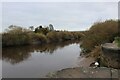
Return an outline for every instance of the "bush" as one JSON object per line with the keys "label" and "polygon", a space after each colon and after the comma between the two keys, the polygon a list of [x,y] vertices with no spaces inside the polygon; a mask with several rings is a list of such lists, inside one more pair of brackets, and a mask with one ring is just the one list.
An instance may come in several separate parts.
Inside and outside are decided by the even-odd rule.
{"label": "bush", "polygon": [[46,43],[47,41],[47,39],[45,35],[40,33],[35,33],[33,36],[32,40],[42,43]]}
{"label": "bush", "polygon": [[45,35],[50,31],[48,28],[42,28],[42,26],[35,28],[35,33],[41,33]]}
{"label": "bush", "polygon": [[80,39],[81,38],[81,34],[77,32],[71,32],[65,31],[61,31],[55,32],[57,31],[51,31],[53,32],[49,32],[47,35],[48,40],[49,42],[53,42],[66,41],[71,40]]}
{"label": "bush", "polygon": [[[76,32],[60,31],[49,31],[48,33],[47,28],[44,28],[40,27],[39,30],[37,27],[36,29],[37,32],[34,32],[27,29],[23,29],[22,27],[11,25],[7,31],[8,32],[2,33],[2,45],[5,46],[15,46],[20,45],[35,44],[33,43],[37,44],[39,43],[54,42],[59,42],[64,41],[73,40],[81,38],[81,34],[80,32]],[[37,30],[38,29],[38,31]]]}
{"label": "bush", "polygon": [[9,46],[22,45],[29,44],[29,39],[30,41],[28,34],[27,36],[28,31],[19,27],[13,27],[15,28],[11,28],[8,32],[2,34],[2,45],[5,46]]}
{"label": "bush", "polygon": [[112,20],[108,20],[103,22],[98,22],[93,25],[92,26],[89,30],[89,31],[86,32],[84,37],[82,38],[82,42],[81,47],[83,47],[86,51],[87,52],[93,51],[91,50],[95,48],[95,46],[98,46],[104,43],[108,42],[112,42],[113,41],[115,36],[118,35],[118,21]]}
{"label": "bush", "polygon": [[60,38],[59,32],[52,31],[47,34],[48,42],[59,42],[61,37]]}

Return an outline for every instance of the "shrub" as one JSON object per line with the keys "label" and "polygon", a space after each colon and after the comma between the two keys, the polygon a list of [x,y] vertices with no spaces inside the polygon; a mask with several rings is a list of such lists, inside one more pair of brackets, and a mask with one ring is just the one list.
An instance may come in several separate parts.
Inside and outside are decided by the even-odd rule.
{"label": "shrub", "polygon": [[32,40],[42,43],[46,43],[47,41],[47,39],[45,35],[40,33],[35,33],[33,36]]}
{"label": "shrub", "polygon": [[42,28],[41,25],[38,29],[37,27],[35,32],[34,32],[30,30],[26,29],[23,29],[22,27],[11,25],[7,31],[8,32],[2,33],[2,45],[5,46],[13,46],[22,45],[31,44],[36,43],[34,44],[39,43],[54,42],[58,42],[72,40],[79,39],[81,37],[81,33],[80,32],[76,32],[60,31],[48,31],[47,28]]}
{"label": "shrub", "polygon": [[60,38],[60,34],[58,37],[58,34],[59,32],[52,31],[47,34],[48,42],[58,42]]}
{"label": "shrub", "polygon": [[115,36],[118,35],[118,21],[112,20],[108,20],[103,22],[98,22],[92,25],[93,26],[89,29],[90,30],[86,32],[84,38],[83,36],[82,41],[81,48],[82,46],[85,50],[86,49],[87,52],[93,51],[91,50],[95,48],[95,46],[98,46],[104,43],[108,42],[112,42],[113,41]]}
{"label": "shrub", "polygon": [[42,28],[42,26],[35,28],[35,33],[41,33],[45,35],[50,31],[48,28]]}
{"label": "shrub", "polygon": [[81,37],[81,33],[79,32],[80,33],[76,32],[75,32],[61,31],[51,31],[53,32],[49,32],[47,35],[48,40],[51,42],[55,42],[64,41],[71,40],[80,39]]}
{"label": "shrub", "polygon": [[2,46],[9,46],[22,45],[29,44],[30,42],[29,43],[30,39],[28,33],[28,31],[24,29],[23,29],[20,27],[14,26],[16,27],[12,27],[11,29],[11,26],[9,31],[8,29],[8,32],[3,33],[2,36]]}

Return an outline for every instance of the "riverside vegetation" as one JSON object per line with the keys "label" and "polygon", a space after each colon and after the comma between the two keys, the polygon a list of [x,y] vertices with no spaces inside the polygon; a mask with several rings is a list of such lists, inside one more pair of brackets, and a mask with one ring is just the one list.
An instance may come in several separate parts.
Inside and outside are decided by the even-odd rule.
{"label": "riverside vegetation", "polygon": [[[57,31],[52,28],[44,27],[44,28],[41,26],[38,27],[33,30],[33,28],[31,25],[30,29],[26,29],[18,26],[9,26],[8,30],[0,35],[2,35],[2,43],[3,49],[2,47],[3,53],[3,59],[2,57],[3,62],[4,76],[12,77],[11,74],[11,72],[14,78],[15,76],[13,75],[18,75],[20,78],[20,76],[25,77],[35,77],[37,76],[36,74],[40,74],[38,76],[41,77],[42,77],[48,72],[56,71],[57,70],[62,68],[71,67],[71,63],[73,65],[78,58],[79,54],[81,55],[82,53],[80,52],[83,51],[83,55],[87,56],[90,58],[85,58],[83,62],[84,64],[88,64],[89,67],[92,62],[93,61],[97,59],[101,56],[101,44],[107,43],[110,42],[110,43],[114,42],[118,44],[120,43],[120,39],[119,36],[120,36],[118,28],[118,20],[105,20],[107,21],[98,22],[94,23],[90,28],[89,30],[83,31],[74,32],[64,31]],[[64,69],[59,72],[63,75],[67,74],[71,77],[72,76],[73,78],[73,74],[77,77],[78,74],[80,78],[81,76],[77,73],[82,73],[80,72],[85,71],[90,68],[85,69],[83,68],[84,67],[86,66],[83,65],[82,64],[83,67],[81,68],[65,69]],[[78,44],[72,45],[67,46],[69,47],[61,48],[64,46],[70,44],[74,42],[72,41],[78,41]],[[95,71],[98,69],[101,69],[96,73],[100,73],[104,75],[103,72],[98,72],[104,70],[101,68],[96,68]],[[70,74],[72,69],[74,73],[73,73],[69,75],[69,72]],[[10,71],[13,69],[13,65],[16,70]],[[95,72],[90,70],[88,73]],[[57,46],[53,43],[57,43],[58,44]],[[37,45],[30,45],[32,44],[39,44]],[[80,48],[79,47],[79,41],[80,43]],[[5,62],[9,62],[12,64],[7,63]],[[79,49],[81,49],[83,50],[79,51]],[[50,56],[53,54],[54,54],[54,56]],[[87,75],[84,72],[85,76]],[[29,57],[29,61],[27,60]],[[101,63],[100,61],[100,65],[101,67]],[[104,69],[108,69],[110,68],[106,68]],[[25,75],[22,76],[23,75],[21,74],[25,74]],[[92,70],[94,69],[92,68],[91,68]],[[67,72],[67,73],[65,72],[66,70]],[[109,76],[111,73],[109,74],[108,72]],[[78,71],[81,70],[83,71]],[[111,71],[106,71],[109,72]],[[34,73],[35,71],[35,74],[33,74]],[[91,59],[92,57],[92,61]]]}
{"label": "riverside vegetation", "polygon": [[[118,23],[120,22],[117,20],[108,20],[101,22],[97,22],[93,24],[89,30],[85,32],[84,37],[83,36],[81,40],[82,40],[81,48],[82,46],[83,50],[82,50],[85,55],[85,53],[89,55],[88,56],[94,57],[96,58],[100,57],[101,51],[102,53],[101,48],[101,44],[108,43],[112,43],[114,40],[115,39],[117,39],[117,43],[118,41],[118,39],[117,35],[118,36],[119,36]],[[117,37],[117,38],[116,38],[114,37]]]}
{"label": "riverside vegetation", "polygon": [[[97,57],[99,56],[101,51],[100,52],[101,48],[100,45],[108,42],[112,42],[115,40],[113,39],[119,40],[118,37],[116,38],[114,37],[118,36],[119,36],[118,29],[118,22],[120,21],[116,20],[114,20],[110,19],[112,20],[108,20],[101,22],[97,22],[92,25],[89,30],[76,32],[63,31],[59,31],[53,30],[53,26],[52,29],[47,27],[48,28],[42,28],[44,27],[40,26],[36,28],[35,27],[35,31],[31,30],[34,28],[32,26],[30,31],[30,29],[25,29],[21,27],[17,26],[9,26],[9,28],[6,32],[2,33],[2,45],[3,47],[10,46],[26,45],[33,44],[43,44],[48,43],[61,42],[71,40],[76,40],[76,39],[81,41],[81,45],[80,46],[82,49],[83,53],[90,53],[93,57]],[[120,41],[115,41],[118,42],[120,43]]]}
{"label": "riverside vegetation", "polygon": [[40,26],[36,28],[35,27],[35,31],[29,30],[31,29],[27,29],[17,26],[15,26],[11,25],[6,32],[2,33],[2,45],[3,47],[14,46],[26,45],[35,44],[43,44],[50,43],[59,42],[71,40],[76,40],[77,38],[77,40],[81,38],[82,34],[83,33],[78,32],[74,32],[62,31],[58,31],[52,30],[48,28],[42,28],[42,26]]}

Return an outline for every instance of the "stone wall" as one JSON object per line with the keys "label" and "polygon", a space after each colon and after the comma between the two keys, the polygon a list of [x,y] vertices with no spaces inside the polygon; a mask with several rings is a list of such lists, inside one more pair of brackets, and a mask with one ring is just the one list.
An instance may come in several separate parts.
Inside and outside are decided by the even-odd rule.
{"label": "stone wall", "polygon": [[108,43],[101,45],[102,47],[101,61],[101,62],[103,62],[101,63],[108,67],[117,68],[119,68],[120,70],[120,48],[115,45],[116,44],[111,43]]}

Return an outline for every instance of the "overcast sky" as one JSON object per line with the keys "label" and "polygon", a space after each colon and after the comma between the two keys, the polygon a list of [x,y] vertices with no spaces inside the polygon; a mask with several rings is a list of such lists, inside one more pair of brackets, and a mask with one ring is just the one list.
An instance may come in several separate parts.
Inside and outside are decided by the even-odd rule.
{"label": "overcast sky", "polygon": [[116,2],[6,2],[2,3],[2,28],[3,30],[7,28],[10,25],[16,25],[28,28],[30,26],[34,26],[36,27],[40,25],[49,25],[50,23],[53,24],[54,28],[58,30],[59,30],[78,31],[83,30],[89,29],[94,22],[98,21],[102,21],[108,19],[117,19],[118,17],[118,3]]}

